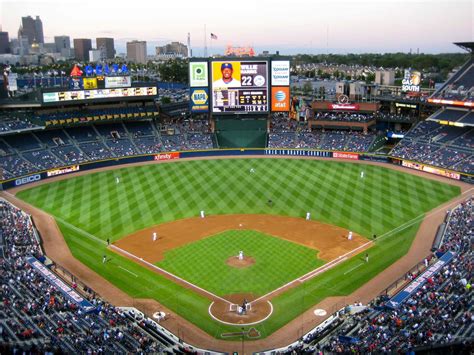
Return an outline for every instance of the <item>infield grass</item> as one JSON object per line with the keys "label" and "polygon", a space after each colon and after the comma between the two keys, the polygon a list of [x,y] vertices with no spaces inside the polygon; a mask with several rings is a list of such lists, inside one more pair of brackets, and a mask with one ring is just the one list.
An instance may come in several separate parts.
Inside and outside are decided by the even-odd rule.
{"label": "infield grass", "polygon": [[[165,252],[164,260],[160,261],[157,265],[178,276],[220,296],[238,293],[252,293],[257,296],[261,296],[287,283],[324,264],[322,260],[316,259],[317,251],[313,249],[259,232],[251,230],[230,230]],[[244,255],[254,258],[255,264],[240,269],[225,264],[228,258],[237,256],[240,250],[244,251]]]}
{"label": "infield grass", "polygon": [[[106,249],[105,239],[117,240],[130,233],[159,223],[198,215],[200,210],[205,210],[207,214],[272,214],[304,217],[308,210],[314,219],[352,230],[368,238],[375,234],[379,236],[390,233],[387,238],[377,239],[376,245],[369,249],[370,263],[364,263],[360,256],[356,256],[303,284],[280,295],[273,300],[274,314],[265,322],[256,326],[264,338],[325,297],[348,295],[405,254],[411,244],[425,212],[459,195],[460,189],[454,186],[377,166],[345,163],[333,161],[282,159],[224,159],[214,160],[185,161],[125,168],[82,176],[43,185],[20,192],[19,197],[55,216],[67,242],[74,256],[132,296],[138,298],[153,298],[216,337],[232,328],[213,321],[207,313],[209,300],[141,266]],[[105,253],[111,259],[103,266],[102,257]],[[266,205],[269,198],[273,200],[273,207]],[[361,180],[359,172],[363,170],[366,176]],[[405,228],[392,232],[396,228],[404,224]],[[115,183],[115,176],[120,177],[120,184]],[[208,275],[211,280],[213,275],[210,270]],[[218,250],[211,249],[209,255]]]}

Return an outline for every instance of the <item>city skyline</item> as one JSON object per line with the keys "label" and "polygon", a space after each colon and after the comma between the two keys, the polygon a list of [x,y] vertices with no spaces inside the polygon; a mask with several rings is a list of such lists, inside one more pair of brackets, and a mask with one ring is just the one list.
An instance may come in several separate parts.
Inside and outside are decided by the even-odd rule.
{"label": "city skyline", "polygon": [[[297,0],[290,3],[281,1],[263,1],[256,3],[245,0],[229,9],[222,9],[222,3],[212,0],[200,5],[189,1],[161,4],[146,3],[140,0],[134,2],[135,7],[130,7],[127,2],[106,0],[99,2],[84,0],[75,12],[86,11],[83,15],[63,16],[72,10],[69,4],[56,1],[7,1],[0,4],[0,21],[3,31],[9,32],[10,39],[16,37],[23,16],[40,16],[43,23],[45,42],[54,42],[54,36],[66,35],[72,38],[91,38],[94,44],[97,37],[114,37],[117,53],[125,52],[126,42],[134,40],[147,40],[149,54],[153,52],[154,47],[173,41],[186,42],[187,33],[191,32],[191,45],[194,55],[202,55],[205,42],[205,25],[208,54],[222,53],[227,44],[247,46],[254,46],[258,53],[264,50],[278,51],[282,54],[317,53],[407,52],[411,50],[426,53],[455,52],[461,51],[452,42],[474,40],[473,6],[471,1],[462,0],[414,1],[317,1],[309,3]],[[217,34],[218,40],[210,40],[210,32]]]}

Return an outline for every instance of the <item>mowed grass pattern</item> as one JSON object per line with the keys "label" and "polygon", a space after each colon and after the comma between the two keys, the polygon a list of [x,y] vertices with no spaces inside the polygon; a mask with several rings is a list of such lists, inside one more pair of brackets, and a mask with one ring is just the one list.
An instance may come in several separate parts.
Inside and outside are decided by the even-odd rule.
{"label": "mowed grass pattern", "polygon": [[[357,256],[273,299],[274,312],[271,318],[257,327],[264,338],[325,297],[348,295],[405,254],[412,242],[424,213],[458,195],[461,190],[457,187],[378,166],[353,164],[333,161],[319,161],[288,159],[224,159],[216,160],[185,161],[128,168],[86,175],[43,185],[20,192],[19,197],[54,215],[74,256],[132,296],[138,298],[153,298],[216,337],[235,328],[212,321],[207,312],[209,300],[129,260],[107,250],[105,239],[116,240],[134,231],[156,224],[181,218],[197,216],[203,208],[207,214],[261,213],[304,217],[308,210],[316,220],[353,230],[369,238],[375,233],[379,236],[374,247],[369,249],[370,262],[353,269],[363,261]],[[102,264],[103,254],[108,255],[109,263]],[[266,204],[270,197],[274,202],[272,208]],[[360,179],[360,171],[365,171],[365,177]],[[395,227],[407,226],[394,232]],[[212,276],[214,272],[210,269],[207,276]],[[120,183],[114,181],[118,175]],[[252,167],[256,173],[249,173]]]}
{"label": "mowed grass pattern", "polygon": [[[164,260],[160,261],[157,265],[183,278],[220,296],[238,293],[253,293],[259,297],[277,288],[322,265],[323,261],[317,259],[317,251],[307,247],[251,230],[231,230],[186,245],[166,252]],[[240,250],[244,251],[244,255],[254,257],[255,264],[241,269],[229,266],[226,262],[228,258],[237,256]]]}

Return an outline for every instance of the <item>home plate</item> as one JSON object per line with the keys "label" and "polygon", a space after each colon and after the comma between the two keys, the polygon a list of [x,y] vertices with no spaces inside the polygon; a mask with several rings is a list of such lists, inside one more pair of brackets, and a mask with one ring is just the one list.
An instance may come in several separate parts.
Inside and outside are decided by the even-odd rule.
{"label": "home plate", "polygon": [[324,316],[328,313],[323,309],[315,309],[314,312],[315,315],[318,316]]}

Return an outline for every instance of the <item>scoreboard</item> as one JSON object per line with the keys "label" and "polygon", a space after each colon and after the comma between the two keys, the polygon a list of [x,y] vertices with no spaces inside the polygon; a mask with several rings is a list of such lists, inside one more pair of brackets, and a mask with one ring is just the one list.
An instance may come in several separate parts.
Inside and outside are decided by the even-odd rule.
{"label": "scoreboard", "polygon": [[268,61],[261,60],[251,61],[215,61],[211,62],[212,113],[242,113],[246,112],[259,113],[264,113],[269,111],[269,105],[268,90],[269,86],[268,79]]}

